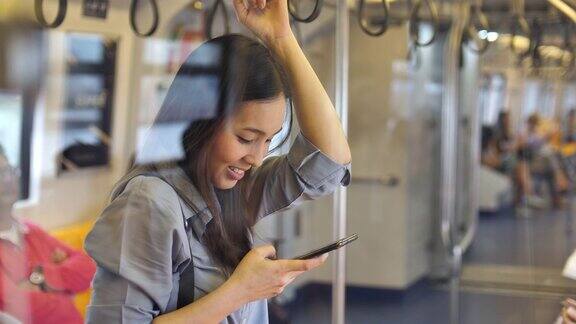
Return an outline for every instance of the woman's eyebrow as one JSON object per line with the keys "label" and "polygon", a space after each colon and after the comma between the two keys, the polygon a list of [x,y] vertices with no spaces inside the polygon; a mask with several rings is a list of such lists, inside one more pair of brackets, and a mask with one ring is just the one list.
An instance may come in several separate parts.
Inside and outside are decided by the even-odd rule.
{"label": "woman's eyebrow", "polygon": [[[251,127],[247,127],[242,130],[250,131],[260,135],[265,135],[267,134],[263,131],[259,129]],[[273,134],[273,136],[276,135],[282,131],[282,128],[281,128]]]}

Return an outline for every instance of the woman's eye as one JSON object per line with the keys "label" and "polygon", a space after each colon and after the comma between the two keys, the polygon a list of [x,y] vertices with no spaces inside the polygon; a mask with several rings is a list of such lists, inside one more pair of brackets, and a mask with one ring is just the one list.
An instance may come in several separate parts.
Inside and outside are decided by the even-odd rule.
{"label": "woman's eye", "polygon": [[240,142],[244,144],[248,144],[252,142],[252,140],[247,139],[240,136],[237,136],[237,137],[239,141]]}

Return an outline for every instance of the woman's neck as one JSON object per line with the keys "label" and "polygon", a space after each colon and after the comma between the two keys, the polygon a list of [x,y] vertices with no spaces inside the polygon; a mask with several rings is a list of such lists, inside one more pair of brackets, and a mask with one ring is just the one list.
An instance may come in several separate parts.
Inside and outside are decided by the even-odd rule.
{"label": "woman's neck", "polygon": [[0,209],[0,231],[8,230],[9,229],[14,225],[18,222],[17,221],[12,215],[12,211],[11,209],[7,209],[3,208],[5,209]]}

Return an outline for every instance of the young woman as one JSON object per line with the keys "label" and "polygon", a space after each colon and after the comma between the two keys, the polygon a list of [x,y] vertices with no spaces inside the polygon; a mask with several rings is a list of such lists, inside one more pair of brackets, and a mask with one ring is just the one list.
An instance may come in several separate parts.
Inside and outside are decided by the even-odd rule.
{"label": "young woman", "polygon": [[[94,290],[87,318],[88,323],[148,323],[268,323],[266,299],[277,295],[299,275],[322,264],[326,257],[309,260],[277,260],[273,246],[253,247],[252,226],[262,217],[332,192],[338,185],[347,185],[349,181],[350,150],[333,106],[290,30],[286,0],[234,0],[237,18],[254,33],[265,45],[240,35],[228,35],[207,42],[192,53],[176,75],[156,120],[157,124],[177,124],[183,120],[188,121],[181,137],[183,157],[174,163],[138,165],[116,185],[109,204],[86,239],[86,249],[99,265],[93,284]],[[280,132],[287,112],[286,102],[293,102],[301,131],[287,155],[265,159],[273,136]],[[153,151],[160,151],[166,140],[153,142]]]}

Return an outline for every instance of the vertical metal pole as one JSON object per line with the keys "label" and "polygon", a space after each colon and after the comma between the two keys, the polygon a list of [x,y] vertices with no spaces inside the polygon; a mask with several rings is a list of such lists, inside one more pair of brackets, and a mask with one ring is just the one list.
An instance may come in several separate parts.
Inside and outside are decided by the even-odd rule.
{"label": "vertical metal pole", "polygon": [[[335,107],[340,116],[341,121],[345,134],[347,134],[348,124],[348,98],[349,44],[349,14],[346,0],[338,0],[336,12],[335,67]],[[345,324],[345,272],[346,268],[345,257],[345,249],[339,249],[335,254],[333,267],[332,312],[332,324]],[[347,193],[345,187],[339,187],[334,194],[333,217],[333,233],[334,239],[343,238],[346,234],[346,213]]]}
{"label": "vertical metal pole", "polygon": [[450,324],[459,324],[459,282],[461,266],[462,243],[458,237],[455,224],[456,200],[457,157],[458,113],[460,94],[459,70],[460,62],[460,54],[464,29],[468,19],[469,9],[469,3],[459,0],[455,0],[453,4],[452,24],[444,54],[444,86],[442,114],[441,143],[441,199],[440,203],[441,219],[441,236],[449,258],[450,266]]}

